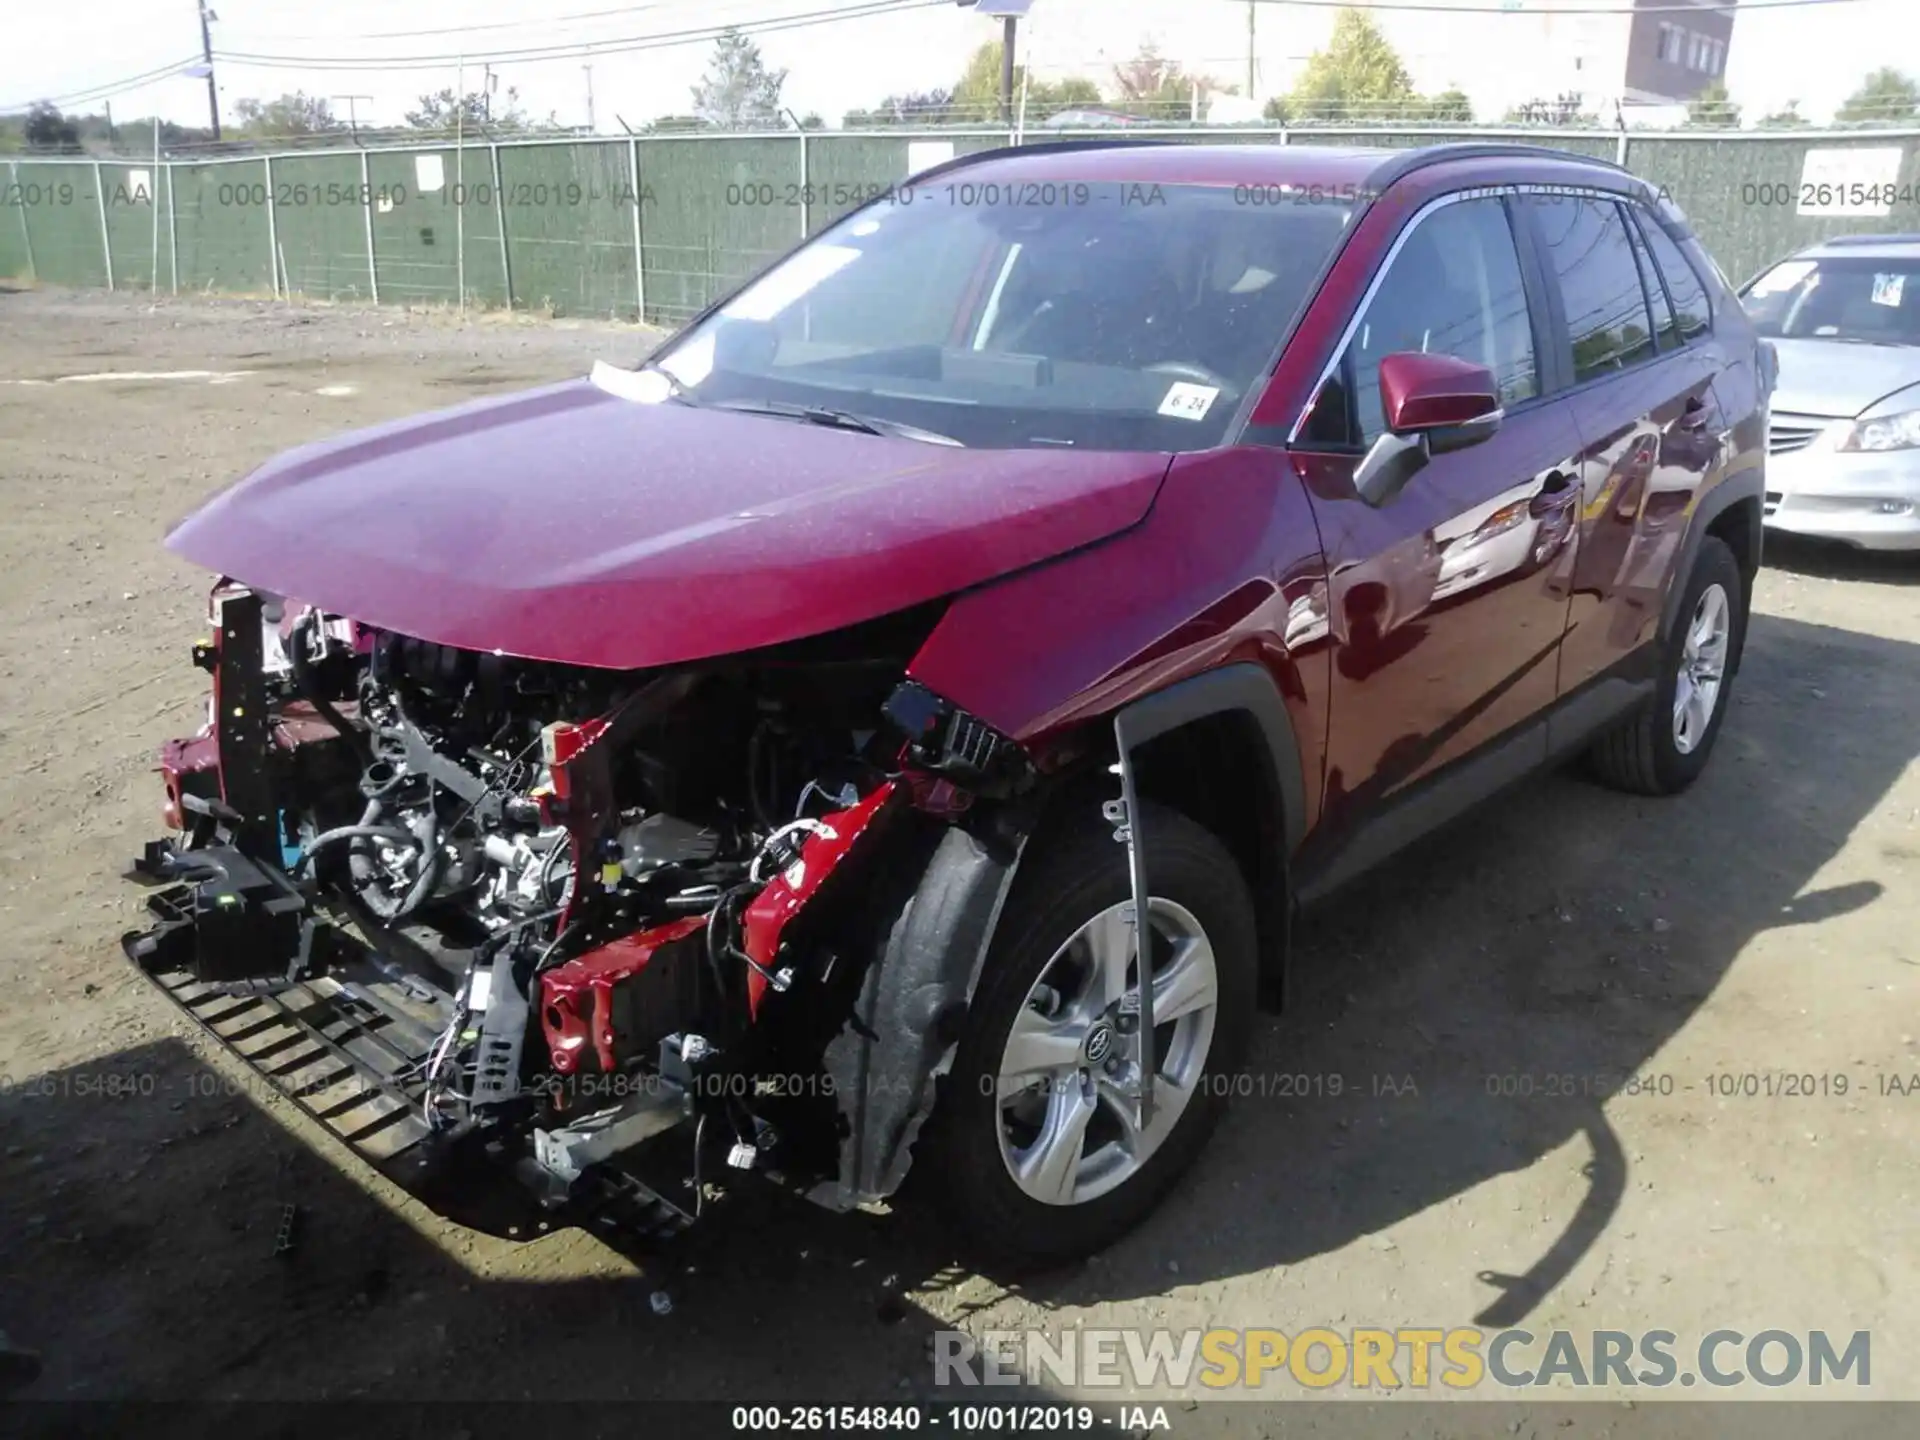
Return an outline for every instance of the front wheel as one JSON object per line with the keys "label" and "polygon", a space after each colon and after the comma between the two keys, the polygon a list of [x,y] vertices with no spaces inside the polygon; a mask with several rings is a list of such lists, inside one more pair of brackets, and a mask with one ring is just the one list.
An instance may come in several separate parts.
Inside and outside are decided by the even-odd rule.
{"label": "front wheel", "polygon": [[1024,1263],[1058,1264],[1107,1247],[1152,1210],[1204,1146],[1246,1045],[1256,1004],[1256,945],[1252,903],[1233,857],[1214,836],[1177,811],[1142,806],[1151,896],[1148,936],[1154,1024],[1150,1036],[1138,1027],[1140,994],[1126,848],[1095,820],[1043,842],[1046,850],[1030,857],[1001,920],[945,1092],[931,1147],[938,1193],[952,1222],[981,1252]]}

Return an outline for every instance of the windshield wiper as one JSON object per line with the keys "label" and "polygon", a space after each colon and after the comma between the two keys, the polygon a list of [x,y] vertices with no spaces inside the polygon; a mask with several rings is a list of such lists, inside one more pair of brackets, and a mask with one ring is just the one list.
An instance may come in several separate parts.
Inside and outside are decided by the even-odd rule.
{"label": "windshield wiper", "polygon": [[659,364],[650,361],[642,364],[639,372],[660,375],[669,385],[668,398],[675,402],[695,407],[702,403],[692,396],[685,384],[669,371]]}
{"label": "windshield wiper", "polygon": [[833,408],[767,400],[743,400],[715,401],[709,408],[800,420],[813,424],[874,435],[910,439],[927,443],[961,446],[962,442],[950,436],[900,422]]}

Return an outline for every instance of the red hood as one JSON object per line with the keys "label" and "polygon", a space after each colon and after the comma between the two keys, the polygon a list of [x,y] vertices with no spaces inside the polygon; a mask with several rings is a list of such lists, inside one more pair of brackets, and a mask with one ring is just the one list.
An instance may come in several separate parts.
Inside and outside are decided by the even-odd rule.
{"label": "red hood", "polygon": [[565,663],[625,669],[688,661],[814,635],[952,593],[1112,535],[1143,518],[1170,463],[1164,454],[965,449],[835,430],[806,423],[618,398],[584,380],[475,403],[308,446],[280,456],[185,520],[167,540],[177,554],[238,581],[424,640]]}

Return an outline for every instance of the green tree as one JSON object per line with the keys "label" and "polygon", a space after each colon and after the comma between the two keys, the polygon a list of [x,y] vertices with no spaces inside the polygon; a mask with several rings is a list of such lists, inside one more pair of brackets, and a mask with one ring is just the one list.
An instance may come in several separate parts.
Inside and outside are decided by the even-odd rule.
{"label": "green tree", "polygon": [[[1001,118],[1002,44],[993,40],[980,46],[969,59],[967,66],[952,92],[953,116],[969,123],[992,123]],[[1014,107],[1019,107],[1024,86],[1027,123],[1037,123],[1064,109],[1101,104],[1103,99],[1096,84],[1078,76],[1055,82],[1031,79],[1026,66],[1016,64],[1013,80]]]}
{"label": "green tree", "polygon": [[1883,67],[1871,73],[1836,112],[1835,121],[1841,124],[1892,124],[1910,122],[1920,110],[1920,82],[1892,67]]}
{"label": "green tree", "polygon": [[451,86],[422,96],[417,109],[405,113],[405,124],[416,129],[451,132],[457,129],[495,133],[516,133],[560,128],[552,112],[544,121],[532,122],[519,104],[517,88],[509,87],[500,99],[479,91],[468,92],[457,100]]}
{"label": "green tree", "polygon": [[1685,128],[1739,128],[1741,108],[1731,100],[1723,83],[1715,81],[1688,102],[1688,117]]}
{"label": "green tree", "polygon": [[850,110],[843,115],[842,126],[849,129],[873,129],[907,125],[918,126],[943,123],[953,117],[954,98],[951,91],[940,88],[929,91],[887,96],[874,108]]}
{"label": "green tree", "polygon": [[1116,93],[1115,107],[1123,112],[1157,119],[1184,120],[1193,116],[1197,101],[1203,111],[1206,97],[1218,88],[1210,78],[1189,75],[1178,62],[1164,57],[1152,42],[1144,43],[1135,57],[1113,68],[1113,80]]}
{"label": "green tree", "polygon": [[1760,119],[1757,125],[1761,128],[1801,128],[1809,126],[1811,122],[1798,112],[1799,101],[1789,101],[1783,109],[1769,114]]}
{"label": "green tree", "polygon": [[278,138],[326,134],[346,130],[346,123],[335,116],[327,99],[295,91],[267,101],[251,98],[239,99],[232,110],[233,129],[250,138]]}
{"label": "green tree", "polygon": [[1267,101],[1263,108],[1263,118],[1271,122],[1283,125],[1290,123],[1291,113],[1286,97],[1274,96]]}
{"label": "green tree", "polygon": [[78,118],[64,115],[53,103],[42,101],[29,106],[23,132],[25,147],[30,150],[72,153],[81,150]]}
{"label": "green tree", "polygon": [[1452,87],[1437,95],[1423,98],[1413,110],[1420,120],[1427,123],[1472,124],[1475,118],[1470,98],[1457,87]]}
{"label": "green tree", "polygon": [[755,41],[730,28],[716,40],[715,51],[702,82],[692,89],[693,110],[708,124],[725,128],[778,127],[781,115],[781,97],[787,70],[769,70]]}
{"label": "green tree", "polygon": [[1327,48],[1313,53],[1288,99],[1288,108],[1298,118],[1328,121],[1400,118],[1416,96],[1408,70],[1369,13],[1345,7],[1338,12]]}

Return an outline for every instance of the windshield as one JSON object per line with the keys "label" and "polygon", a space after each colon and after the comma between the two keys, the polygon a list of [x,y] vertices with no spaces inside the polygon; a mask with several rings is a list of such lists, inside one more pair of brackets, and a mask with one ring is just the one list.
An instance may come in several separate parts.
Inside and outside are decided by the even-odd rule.
{"label": "windshield", "polygon": [[1752,283],[1741,299],[1758,332],[1764,337],[1822,339],[1894,345],[1920,345],[1920,256],[1892,258],[1862,256],[1782,261]]}
{"label": "windshield", "polygon": [[1351,206],[1262,186],[1257,206],[1246,188],[957,180],[905,190],[835,225],[677,339],[655,364],[677,383],[679,400],[825,421],[829,410],[887,432],[993,448],[1056,446],[1108,450],[1198,450],[1219,444],[1241,400],[1258,384],[1353,212]]}

